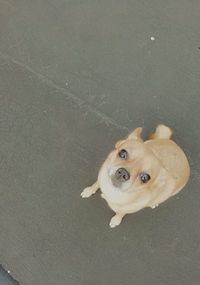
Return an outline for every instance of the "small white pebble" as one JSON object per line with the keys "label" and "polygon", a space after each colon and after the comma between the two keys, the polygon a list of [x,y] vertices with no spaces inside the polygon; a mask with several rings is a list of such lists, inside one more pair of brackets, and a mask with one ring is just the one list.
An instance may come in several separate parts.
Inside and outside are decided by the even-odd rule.
{"label": "small white pebble", "polygon": [[9,273],[7,274],[10,274],[10,270],[6,271]]}
{"label": "small white pebble", "polygon": [[153,41],[155,40],[155,37],[151,36],[153,37],[149,38]]}

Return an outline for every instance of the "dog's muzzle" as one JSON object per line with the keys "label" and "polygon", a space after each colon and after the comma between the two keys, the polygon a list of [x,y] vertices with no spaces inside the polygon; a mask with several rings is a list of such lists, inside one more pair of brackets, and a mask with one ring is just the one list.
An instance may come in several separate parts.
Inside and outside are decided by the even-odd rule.
{"label": "dog's muzzle", "polygon": [[121,182],[125,182],[130,179],[130,175],[128,171],[124,168],[119,168],[115,173],[115,177],[117,181]]}
{"label": "dog's muzzle", "polygon": [[130,175],[128,171],[124,168],[121,168],[117,169],[113,176],[111,177],[113,185],[116,187],[120,187],[121,184],[129,180],[130,179]]}

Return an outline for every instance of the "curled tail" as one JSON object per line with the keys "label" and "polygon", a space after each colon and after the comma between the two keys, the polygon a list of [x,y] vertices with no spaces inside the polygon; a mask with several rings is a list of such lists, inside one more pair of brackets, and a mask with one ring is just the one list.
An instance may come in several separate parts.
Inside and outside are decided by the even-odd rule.
{"label": "curled tail", "polygon": [[166,126],[161,124],[162,125],[158,125],[156,129],[155,133],[153,133],[150,137],[150,139],[170,139],[172,137],[172,133],[173,133],[171,129],[170,128]]}

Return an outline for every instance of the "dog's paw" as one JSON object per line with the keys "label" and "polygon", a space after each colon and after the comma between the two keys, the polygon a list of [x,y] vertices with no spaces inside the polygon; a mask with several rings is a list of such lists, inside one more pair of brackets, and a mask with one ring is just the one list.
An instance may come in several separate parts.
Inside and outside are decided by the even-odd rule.
{"label": "dog's paw", "polygon": [[101,192],[101,197],[102,199],[106,199],[104,194],[102,193]]}
{"label": "dog's paw", "polygon": [[93,188],[91,187],[87,187],[82,191],[81,196],[83,198],[87,198],[91,196],[93,193],[94,195]]}
{"label": "dog's paw", "polygon": [[158,204],[156,204],[150,207],[153,209],[154,209],[160,205]]}
{"label": "dog's paw", "polygon": [[118,215],[116,215],[112,217],[110,221],[110,224],[109,224],[111,228],[113,228],[119,225],[120,225],[121,221],[122,221],[122,217]]}

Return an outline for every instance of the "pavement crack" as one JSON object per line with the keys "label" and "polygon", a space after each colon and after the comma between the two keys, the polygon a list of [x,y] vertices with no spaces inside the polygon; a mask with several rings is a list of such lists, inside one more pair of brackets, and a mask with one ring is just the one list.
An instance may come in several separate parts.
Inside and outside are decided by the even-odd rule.
{"label": "pavement crack", "polygon": [[57,90],[61,93],[65,95],[68,99],[70,99],[81,108],[85,107],[84,108],[91,113],[95,114],[100,120],[102,122],[109,126],[112,126],[120,130],[123,130],[127,132],[129,131],[129,129],[119,124],[113,119],[104,113],[100,111],[93,106],[92,106],[87,102],[81,99],[76,95],[70,92],[64,88],[57,85],[55,82],[48,78],[44,75],[36,71],[30,67],[30,66],[15,59],[11,56],[7,54],[5,54],[0,51],[0,58],[4,59],[6,61],[14,64],[26,70],[32,74],[34,74],[40,81],[44,82],[48,86],[53,88]]}

